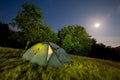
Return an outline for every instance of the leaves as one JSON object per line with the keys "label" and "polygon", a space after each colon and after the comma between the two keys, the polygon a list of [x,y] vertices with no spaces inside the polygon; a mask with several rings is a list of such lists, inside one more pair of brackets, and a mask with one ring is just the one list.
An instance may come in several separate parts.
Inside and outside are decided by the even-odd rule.
{"label": "leaves", "polygon": [[22,32],[18,32],[18,34],[22,33],[22,35],[20,35],[14,36],[13,34],[13,39],[15,39],[24,45],[25,45],[25,42],[30,41],[31,44],[33,44],[37,42],[47,41],[51,41],[55,42],[57,40],[57,36],[53,31],[50,26],[46,25],[43,21],[44,19],[41,11],[36,5],[32,4],[25,3],[21,5],[22,9],[23,10],[19,11],[19,12],[15,18],[11,21],[11,24],[13,24],[13,26],[17,26],[18,28],[22,29]]}
{"label": "leaves", "polygon": [[64,29],[59,30],[58,35],[61,43],[60,43],[63,48],[69,53],[80,55],[88,55],[91,49],[92,41],[90,37],[86,31],[84,27],[77,25],[71,25],[69,26],[62,28]]}

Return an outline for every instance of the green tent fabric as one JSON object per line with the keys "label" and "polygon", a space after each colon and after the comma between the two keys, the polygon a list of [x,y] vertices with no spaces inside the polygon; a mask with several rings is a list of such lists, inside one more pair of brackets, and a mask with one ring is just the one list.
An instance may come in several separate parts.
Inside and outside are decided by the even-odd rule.
{"label": "green tent fabric", "polygon": [[69,56],[65,51],[64,49],[55,44],[51,42],[45,42],[41,43],[38,43],[33,46],[26,51],[23,55],[23,58],[33,63],[35,63],[42,66],[48,66],[49,65],[55,67],[62,67],[63,65],[63,63],[71,63],[71,60]]}

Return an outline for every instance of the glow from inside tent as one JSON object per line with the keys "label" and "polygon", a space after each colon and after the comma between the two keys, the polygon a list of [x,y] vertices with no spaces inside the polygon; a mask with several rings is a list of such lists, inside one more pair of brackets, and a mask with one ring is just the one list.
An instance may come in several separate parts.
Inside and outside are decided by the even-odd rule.
{"label": "glow from inside tent", "polygon": [[48,51],[47,61],[48,61],[53,52],[52,48],[49,46]]}

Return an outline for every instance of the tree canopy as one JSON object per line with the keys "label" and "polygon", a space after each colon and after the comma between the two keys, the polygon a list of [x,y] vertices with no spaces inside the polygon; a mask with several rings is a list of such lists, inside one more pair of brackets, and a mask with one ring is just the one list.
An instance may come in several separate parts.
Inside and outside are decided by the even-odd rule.
{"label": "tree canopy", "polygon": [[22,9],[22,10],[18,12],[17,16],[12,20],[12,25],[16,26],[24,31],[29,28],[32,27],[36,27],[43,23],[44,18],[42,12],[36,5],[32,4],[24,3],[24,5],[23,3],[21,7]]}
{"label": "tree canopy", "polygon": [[79,25],[69,25],[71,26],[67,26],[60,30],[59,31],[58,33],[59,41],[62,47],[68,52],[72,54],[83,55],[88,55],[90,53],[92,42],[92,40],[89,35],[86,31],[85,28]]}
{"label": "tree canopy", "polygon": [[[17,16],[14,18],[13,19],[11,22],[12,25],[15,26],[16,26],[22,30],[22,35],[16,34],[17,36],[18,41],[24,45],[26,41],[31,41],[29,42],[34,43],[44,41],[51,41],[55,42],[57,38],[57,36],[53,31],[50,26],[46,25],[44,22],[44,18],[42,14],[42,12],[36,5],[32,4],[25,3],[21,5],[22,9],[22,10],[18,12]],[[51,35],[52,37],[52,38],[50,37]]]}

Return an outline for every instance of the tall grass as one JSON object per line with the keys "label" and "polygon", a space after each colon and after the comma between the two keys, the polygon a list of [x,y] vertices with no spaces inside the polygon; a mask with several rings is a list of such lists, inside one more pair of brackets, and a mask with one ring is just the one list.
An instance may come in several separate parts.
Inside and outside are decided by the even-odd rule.
{"label": "tall grass", "polygon": [[22,56],[24,52],[24,50],[17,49],[7,48],[0,47],[0,80],[120,80],[120,75],[119,77],[120,69],[120,63],[116,62],[109,61],[103,60],[92,58],[78,56],[70,55],[70,56],[72,59],[72,64],[64,64],[64,67],[62,68],[54,68],[49,66],[46,68],[45,68],[33,63],[31,63],[23,59],[22,60]]}

